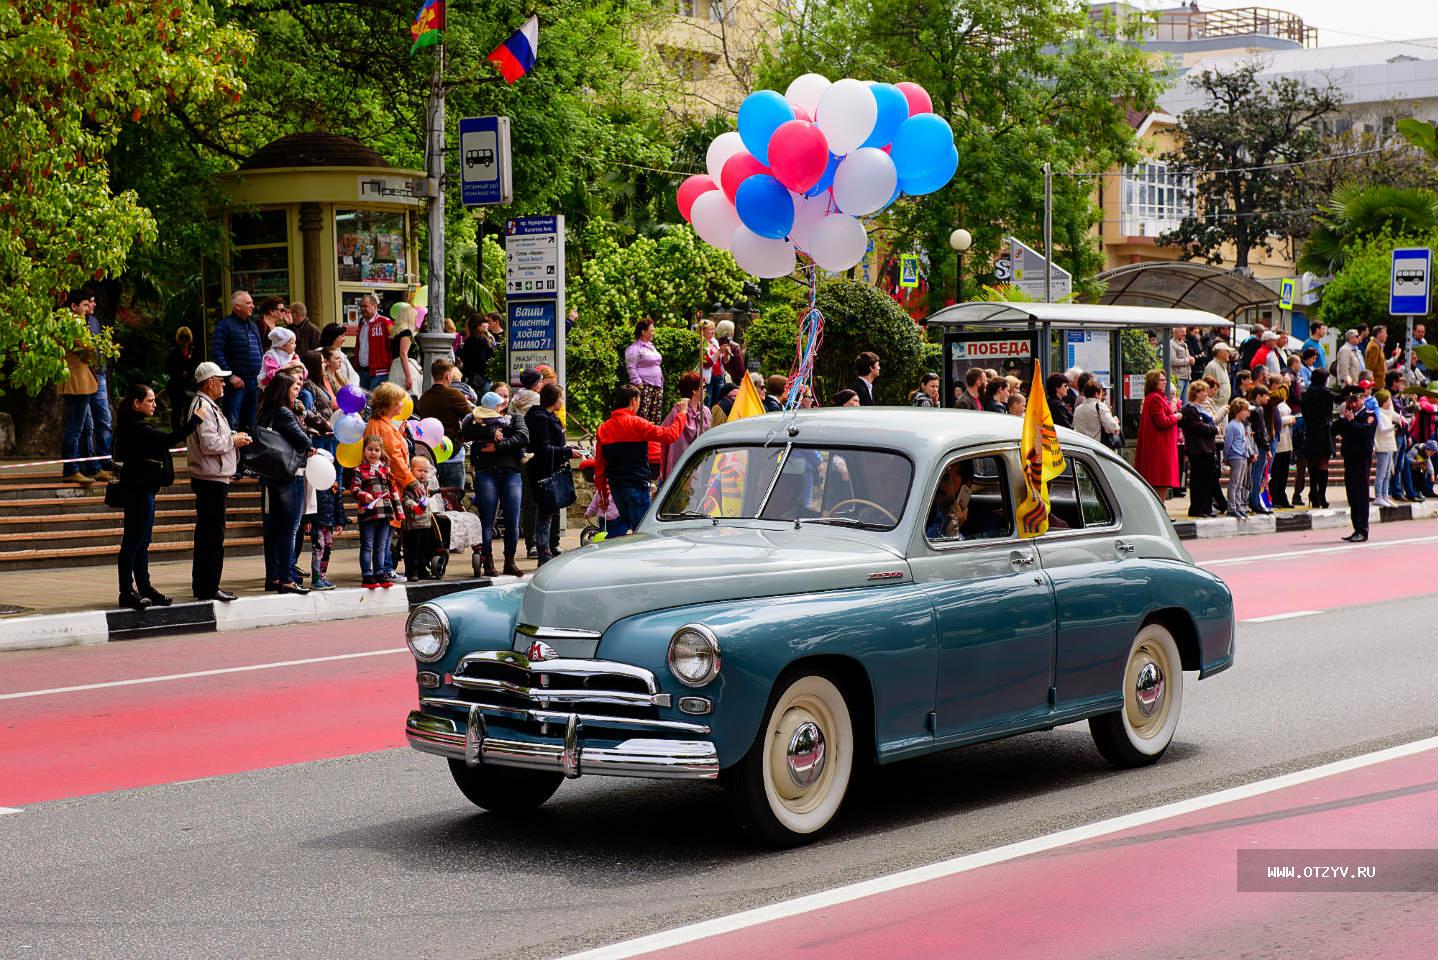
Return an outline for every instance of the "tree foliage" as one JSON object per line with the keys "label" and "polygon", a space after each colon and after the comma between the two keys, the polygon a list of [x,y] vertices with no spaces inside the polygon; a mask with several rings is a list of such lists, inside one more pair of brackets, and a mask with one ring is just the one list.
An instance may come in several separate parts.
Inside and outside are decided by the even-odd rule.
{"label": "tree foliage", "polygon": [[145,125],[168,111],[200,109],[240,99],[244,87],[238,71],[252,44],[244,32],[217,26],[210,5],[202,0],[169,0],[164,4],[126,0],[96,3],[13,0],[0,6],[0,116],[0,210],[6,227],[0,240],[0,363],[8,369],[7,381],[33,394],[65,375],[64,351],[78,342],[109,356],[115,351],[108,335],[92,340],[85,324],[57,304],[67,289],[124,271],[133,245],[155,242],[159,235],[155,219],[134,190],[114,188],[109,157],[127,126]]}
{"label": "tree foliage", "polygon": [[1388,312],[1393,248],[1404,246],[1438,246],[1438,230],[1431,230],[1426,233],[1398,235],[1385,231],[1375,236],[1353,242],[1346,248],[1343,266],[1329,283],[1324,286],[1318,309],[1318,319],[1339,332],[1362,324],[1389,323]]}
{"label": "tree foliage", "polygon": [[1189,82],[1207,97],[1208,104],[1185,111],[1178,120],[1179,149],[1163,155],[1175,172],[1194,177],[1196,214],[1183,220],[1176,230],[1162,234],[1157,243],[1181,247],[1183,259],[1203,258],[1210,264],[1223,263],[1226,246],[1232,244],[1235,269],[1247,270],[1251,252],[1259,248],[1271,254],[1275,238],[1306,235],[1311,212],[1299,179],[1276,165],[1310,160],[1321,155],[1318,122],[1340,108],[1344,98],[1337,86],[1311,87],[1290,76],[1265,83],[1259,76],[1265,67],[1255,60],[1228,69],[1203,69]]}
{"label": "tree foliage", "polygon": [[[1058,0],[1040,0],[1019,4],[998,0],[916,0],[900,9],[882,0],[818,0],[790,7],[775,46],[759,73],[763,84],[782,91],[794,76],[813,71],[830,76],[920,83],[932,96],[935,111],[951,123],[961,162],[953,182],[935,194],[898,203],[888,218],[895,250],[921,249],[930,253],[930,299],[940,307],[955,284],[947,237],[955,226],[967,227],[975,237],[969,264],[989,263],[1009,232],[1032,242],[1042,237],[1043,161],[1050,161],[1059,175],[1054,178],[1054,234],[1057,259],[1080,280],[1099,270],[1102,262],[1092,243],[1091,229],[1100,217],[1091,199],[1092,181],[1061,174],[1104,170],[1137,158],[1128,112],[1152,110],[1159,82],[1141,51],[1116,41],[1117,24],[1091,22],[1082,6]],[[969,282],[981,281],[988,271],[971,269]]]}
{"label": "tree foliage", "polygon": [[[875,385],[877,402],[883,404],[904,404],[924,370],[929,354],[925,335],[899,305],[872,285],[856,281],[836,279],[819,284],[815,303],[824,315],[823,339],[815,363],[815,392],[822,400],[850,385],[856,376],[854,362],[861,351],[874,351],[881,357],[881,374]],[[788,373],[786,365],[773,372]]]}
{"label": "tree foliage", "polygon": [[1300,269],[1318,274],[1331,274],[1343,268],[1348,249],[1355,243],[1387,232],[1395,234],[1421,234],[1438,228],[1438,196],[1429,190],[1350,183],[1336,189],[1325,210],[1317,215],[1318,222],[1308,240],[1297,265]]}

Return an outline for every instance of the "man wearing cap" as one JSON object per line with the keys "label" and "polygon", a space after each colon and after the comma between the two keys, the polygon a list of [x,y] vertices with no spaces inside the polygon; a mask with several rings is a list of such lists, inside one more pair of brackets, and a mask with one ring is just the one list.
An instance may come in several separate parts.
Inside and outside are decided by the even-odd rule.
{"label": "man wearing cap", "polygon": [[1339,348],[1336,359],[1334,375],[1338,386],[1346,384],[1355,384],[1362,378],[1365,367],[1363,355],[1359,348],[1360,331],[1356,328],[1346,331],[1344,344]]}
{"label": "man wearing cap", "polygon": [[1372,464],[1377,426],[1377,413],[1365,405],[1365,388],[1359,384],[1343,387],[1344,402],[1341,419],[1334,422],[1334,431],[1342,440],[1345,488],[1354,532],[1343,539],[1350,542],[1365,542],[1369,537],[1369,475]]}
{"label": "man wearing cap", "polygon": [[1203,370],[1203,376],[1211,378],[1219,384],[1214,400],[1219,408],[1226,410],[1232,395],[1232,381],[1229,365],[1233,350],[1226,342],[1220,340],[1213,343],[1211,350],[1213,357]]}
{"label": "man wearing cap", "polygon": [[232,374],[212,361],[198,365],[195,373],[196,395],[190,407],[192,419],[203,408],[208,408],[199,425],[187,438],[187,456],[190,485],[196,499],[196,524],[193,538],[192,591],[197,600],[235,600],[235,595],[220,588],[224,556],[228,487],[238,468],[238,450],[252,443],[250,436],[243,432],[234,432],[218,402],[225,392],[226,379]]}

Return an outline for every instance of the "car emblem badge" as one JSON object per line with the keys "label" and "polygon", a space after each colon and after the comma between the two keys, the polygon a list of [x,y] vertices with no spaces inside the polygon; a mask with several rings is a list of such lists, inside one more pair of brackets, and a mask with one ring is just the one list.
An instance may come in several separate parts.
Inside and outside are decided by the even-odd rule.
{"label": "car emblem badge", "polygon": [[896,570],[894,571],[884,571],[869,574],[867,579],[871,581],[880,580],[901,579],[904,575],[903,571]]}
{"label": "car emblem badge", "polygon": [[531,643],[528,654],[528,659],[532,662],[548,660],[557,658],[558,654],[551,646],[541,640],[536,640]]}

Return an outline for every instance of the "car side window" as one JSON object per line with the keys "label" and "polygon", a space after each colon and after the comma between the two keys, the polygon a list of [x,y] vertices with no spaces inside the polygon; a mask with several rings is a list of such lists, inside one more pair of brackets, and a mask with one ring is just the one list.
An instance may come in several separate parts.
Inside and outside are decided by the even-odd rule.
{"label": "car side window", "polygon": [[1082,462],[1076,462],[1075,467],[1079,500],[1084,527],[1102,527],[1115,523],[1115,514],[1096,478],[1092,475],[1090,466]]}
{"label": "car side window", "polygon": [[1003,457],[996,455],[957,457],[947,464],[940,475],[925,523],[925,538],[936,543],[1007,538],[1013,536],[1013,516]]}

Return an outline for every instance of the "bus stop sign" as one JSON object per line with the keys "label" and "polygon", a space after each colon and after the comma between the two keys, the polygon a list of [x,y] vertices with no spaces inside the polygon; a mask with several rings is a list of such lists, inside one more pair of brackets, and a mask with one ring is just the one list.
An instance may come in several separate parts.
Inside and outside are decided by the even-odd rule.
{"label": "bus stop sign", "polygon": [[1401,248],[1393,250],[1390,292],[1390,316],[1424,316],[1430,311],[1431,301],[1432,254],[1429,248]]}

